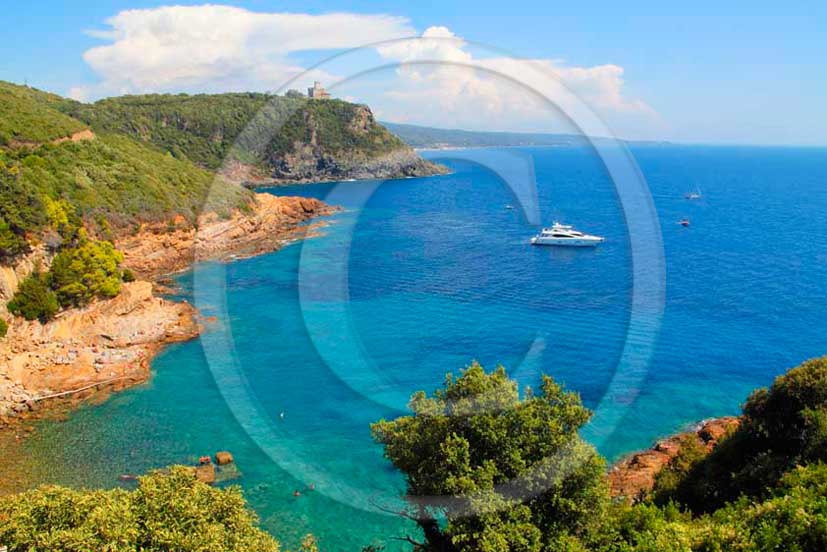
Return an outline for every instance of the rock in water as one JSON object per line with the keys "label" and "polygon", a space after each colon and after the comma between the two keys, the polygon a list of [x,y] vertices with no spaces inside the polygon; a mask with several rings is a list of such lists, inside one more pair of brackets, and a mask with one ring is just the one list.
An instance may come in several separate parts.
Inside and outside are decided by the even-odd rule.
{"label": "rock in water", "polygon": [[216,452],[216,461],[218,465],[224,465],[229,464],[234,462],[233,455],[229,452],[226,451]]}

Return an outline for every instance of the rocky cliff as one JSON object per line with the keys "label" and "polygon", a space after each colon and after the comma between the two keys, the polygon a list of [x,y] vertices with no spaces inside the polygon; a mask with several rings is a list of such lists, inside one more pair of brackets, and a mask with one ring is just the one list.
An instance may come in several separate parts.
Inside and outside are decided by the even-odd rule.
{"label": "rocky cliff", "polygon": [[253,93],[233,93],[191,96],[186,94],[129,96],[104,99],[92,104],[67,104],[61,109],[99,132],[124,134],[143,142],[148,142],[180,159],[187,159],[204,168],[222,171],[222,175],[232,182],[252,185],[374,178],[385,179],[442,174],[448,171],[445,167],[424,160],[411,148],[376,120],[369,106],[334,99],[320,100]]}
{"label": "rocky cliff", "polygon": [[67,396],[95,385],[106,384],[121,388],[143,381],[148,377],[150,361],[164,344],[192,338],[198,334],[195,310],[187,303],[177,303],[153,296],[150,282],[137,281],[124,285],[120,294],[113,299],[95,302],[85,308],[66,311],[50,322],[43,324],[18,318],[12,320],[5,338],[0,341],[0,421],[41,407],[44,401]]}
{"label": "rocky cliff", "polygon": [[346,104],[349,109],[336,109],[333,116],[329,112],[330,102],[314,102],[314,106],[294,115],[286,126],[301,129],[294,136],[281,138],[268,158],[268,164],[271,168],[271,181],[278,183],[329,181],[352,179],[388,179],[446,174],[449,170],[445,167],[425,160],[412,149],[376,122],[370,109],[364,105]]}

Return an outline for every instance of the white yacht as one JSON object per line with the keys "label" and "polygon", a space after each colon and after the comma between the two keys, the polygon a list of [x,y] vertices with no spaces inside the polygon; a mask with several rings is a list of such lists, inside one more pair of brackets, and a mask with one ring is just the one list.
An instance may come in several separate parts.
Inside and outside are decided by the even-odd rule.
{"label": "white yacht", "polygon": [[548,228],[543,228],[541,232],[535,236],[531,238],[531,245],[548,245],[561,246],[582,247],[595,246],[604,241],[604,237],[586,234],[575,229],[569,225],[564,225],[555,221],[552,227]]}

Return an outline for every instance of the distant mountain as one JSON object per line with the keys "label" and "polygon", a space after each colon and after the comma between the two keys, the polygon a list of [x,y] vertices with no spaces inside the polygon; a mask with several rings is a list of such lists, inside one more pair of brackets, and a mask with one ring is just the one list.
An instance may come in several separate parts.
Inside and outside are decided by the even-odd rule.
{"label": "distant mountain", "polygon": [[528,133],[473,131],[454,129],[446,129],[405,124],[382,122],[383,125],[412,147],[419,148],[518,146],[546,146],[582,144],[586,142],[585,137],[578,135],[568,134]]}
{"label": "distant mountain", "polygon": [[[383,122],[383,125],[413,148],[443,148],[488,147],[541,146],[557,146],[584,145],[590,142],[585,136],[573,134],[535,133],[488,131],[474,131],[455,129],[447,129],[406,124]],[[666,142],[649,142],[620,140],[628,144],[666,144]],[[608,138],[594,137],[594,141],[608,140]]]}

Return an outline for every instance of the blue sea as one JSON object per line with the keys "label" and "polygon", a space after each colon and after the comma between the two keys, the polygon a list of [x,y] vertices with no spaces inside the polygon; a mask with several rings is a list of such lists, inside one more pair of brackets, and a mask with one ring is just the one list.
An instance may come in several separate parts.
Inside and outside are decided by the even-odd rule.
{"label": "blue sea", "polygon": [[[380,182],[329,183],[271,189],[264,193],[328,198],[343,207],[315,237],[270,254],[226,264],[206,263],[179,277],[180,295],[217,319],[201,339],[169,347],[154,361],[152,381],[72,414],[66,422],[44,422],[24,445],[33,462],[45,465],[43,480],[75,485],[115,487],[119,475],[197,459],[201,455],[230,449],[242,474],[237,481],[265,527],[291,548],[307,533],[315,533],[324,550],[356,550],[369,544],[401,545],[390,538],[415,531],[408,522],[379,512],[396,508],[404,483],[371,440],[369,423],[405,414],[407,398],[417,390],[434,390],[448,372],[456,372],[476,359],[489,369],[501,363],[523,384],[535,386],[541,373],[551,375],[596,409],[613,379],[627,342],[633,298],[633,259],[627,219],[636,213],[623,212],[618,193],[598,155],[587,147],[517,148],[504,153],[529,161],[530,171],[503,175],[493,160],[505,150],[476,150],[472,156],[439,152],[426,154],[451,166],[451,175]],[[804,360],[827,352],[827,149],[685,146],[635,146],[631,151],[651,192],[664,252],[665,303],[647,332],[652,354],[608,408],[614,408],[611,426],[584,429],[606,457],[615,458],[705,418],[736,413],[750,391]],[[580,250],[531,247],[527,239],[555,218],[607,238],[598,248]],[[690,202],[683,194],[698,190],[703,198]],[[516,184],[508,178],[529,178]]]}

